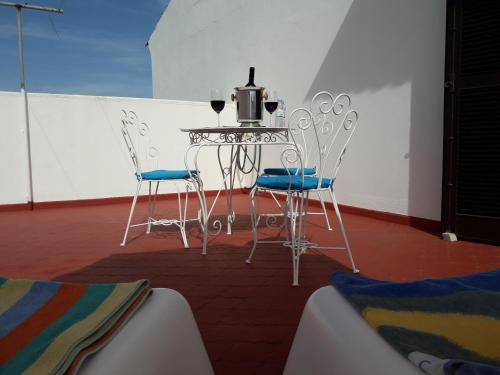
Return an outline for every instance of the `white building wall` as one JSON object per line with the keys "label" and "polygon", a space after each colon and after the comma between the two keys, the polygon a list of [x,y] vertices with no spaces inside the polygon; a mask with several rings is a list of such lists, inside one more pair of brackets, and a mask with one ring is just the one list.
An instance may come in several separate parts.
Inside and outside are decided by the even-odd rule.
{"label": "white building wall", "polygon": [[[337,184],[337,197],[342,204],[432,219],[440,219],[442,158],[443,96],[446,0],[252,0],[172,0],[151,36],[149,43],[152,59],[154,97],[158,98],[207,101],[210,88],[222,88],[228,99],[233,87],[246,83],[249,66],[256,66],[256,84],[275,90],[285,99],[290,110],[307,102],[319,90],[350,93],[360,114],[360,125],[346,156]],[[275,157],[268,155],[266,164],[276,164]]]}
{"label": "white building wall", "polygon": [[[201,126],[215,116],[208,103],[161,100],[42,94],[29,94],[29,107],[31,134],[34,202],[103,198],[134,195],[137,180],[133,176],[134,169],[120,131],[122,109],[135,111],[141,120],[150,126],[155,144],[160,151],[158,166],[162,169],[184,169],[184,153],[189,143],[188,135],[178,129]],[[23,103],[21,93],[0,92],[0,110],[2,117],[0,124],[0,177],[0,204],[24,203],[27,199],[27,168],[24,129]],[[207,190],[218,189],[220,185],[220,173],[214,149],[203,152],[200,158],[200,166]],[[229,106],[221,116],[226,121],[234,116],[235,106]],[[159,193],[175,191],[164,187]]]}

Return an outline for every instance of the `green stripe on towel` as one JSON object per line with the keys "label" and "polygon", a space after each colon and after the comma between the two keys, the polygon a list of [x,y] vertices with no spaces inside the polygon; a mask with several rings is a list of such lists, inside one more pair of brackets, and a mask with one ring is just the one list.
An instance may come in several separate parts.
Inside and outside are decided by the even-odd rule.
{"label": "green stripe on towel", "polygon": [[[88,285],[82,296],[61,316],[57,318],[5,363],[0,366],[0,374],[26,374],[52,374],[57,375],[66,373],[68,369],[77,369],[79,365],[77,361],[82,359],[79,353],[96,342],[98,350],[101,346],[99,339],[115,329],[119,329],[123,324],[119,325],[115,324],[131,305],[144,298],[144,290],[150,290],[149,284],[145,279],[132,283]],[[65,284],[66,288],[73,286],[81,289],[82,284]]]}

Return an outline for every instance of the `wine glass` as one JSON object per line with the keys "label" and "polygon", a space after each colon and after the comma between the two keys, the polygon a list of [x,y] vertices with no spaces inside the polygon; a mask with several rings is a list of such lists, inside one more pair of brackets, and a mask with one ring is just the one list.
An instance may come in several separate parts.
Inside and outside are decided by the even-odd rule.
{"label": "wine glass", "polygon": [[277,99],[277,95],[276,91],[271,90],[267,92],[267,98],[264,104],[266,111],[269,112],[270,116],[270,125],[268,126],[272,127],[272,116],[273,112],[277,109],[278,105]]}
{"label": "wine glass", "polygon": [[223,95],[222,90],[218,89],[211,89],[210,92],[210,103],[213,110],[217,113],[218,119],[218,125],[220,128],[220,112],[224,109],[225,103],[225,101]]}

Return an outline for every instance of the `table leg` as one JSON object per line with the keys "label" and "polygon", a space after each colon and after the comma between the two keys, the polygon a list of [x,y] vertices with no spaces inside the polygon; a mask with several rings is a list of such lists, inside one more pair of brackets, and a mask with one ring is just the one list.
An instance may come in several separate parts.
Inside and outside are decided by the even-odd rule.
{"label": "table leg", "polygon": [[232,234],[232,225],[235,219],[235,213],[233,209],[232,200],[232,195],[234,186],[235,172],[235,163],[238,152],[235,152],[235,146],[231,146],[231,151],[229,163],[229,167],[224,167],[222,160],[221,151],[221,146],[218,146],[217,151],[219,165],[221,172],[224,184],[224,188],[226,197],[227,211],[227,234],[230,235]]}
{"label": "table leg", "polygon": [[[207,255],[208,231],[208,213],[205,193],[204,192],[203,184],[199,171],[197,158],[201,147],[197,146],[190,146],[186,151],[184,160],[186,168],[190,176],[197,194],[200,206],[202,231],[203,233],[202,255]],[[193,147],[197,147],[194,157],[194,170],[196,174],[192,173],[193,169],[189,164],[188,157],[189,153]]]}

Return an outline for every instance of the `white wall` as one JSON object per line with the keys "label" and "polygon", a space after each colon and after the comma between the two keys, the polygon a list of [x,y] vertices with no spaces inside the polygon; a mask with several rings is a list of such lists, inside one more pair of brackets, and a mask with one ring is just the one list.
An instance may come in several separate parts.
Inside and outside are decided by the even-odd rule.
{"label": "white wall", "polygon": [[158,98],[190,100],[207,100],[210,88],[223,88],[228,98],[233,87],[246,83],[248,66],[256,66],[256,84],[277,90],[285,99],[289,109],[302,105],[320,90],[350,93],[360,114],[360,125],[350,147],[337,183],[337,196],[340,202],[349,205],[431,219],[440,219],[441,193],[445,21],[446,0],[287,0],[231,0],[172,0],[151,36],[149,43],[152,59],[154,96]]}
{"label": "white wall", "polygon": [[[137,181],[133,175],[133,167],[121,134],[121,109],[134,110],[142,121],[149,125],[160,153],[158,165],[163,169],[184,169],[184,152],[189,143],[187,134],[181,132],[178,128],[206,126],[216,118],[208,103],[160,100],[43,94],[29,94],[29,101],[33,168],[34,202],[101,198],[133,195]],[[0,112],[2,116],[0,123],[0,177],[0,204],[23,203],[27,198],[27,169],[22,96],[18,93],[0,92]],[[218,189],[220,182],[220,174],[214,150],[206,151],[207,158],[202,155],[200,167],[207,189]],[[234,107],[230,105],[221,116],[226,121],[235,116]],[[173,191],[164,189],[160,192]]]}
{"label": "white wall", "polygon": [[24,130],[22,126],[24,119],[24,107],[22,106],[21,95],[17,93],[13,94],[0,93],[0,111],[1,115],[0,126],[0,204],[5,203],[17,203],[26,202],[27,194],[27,171],[26,160],[25,137]]}

